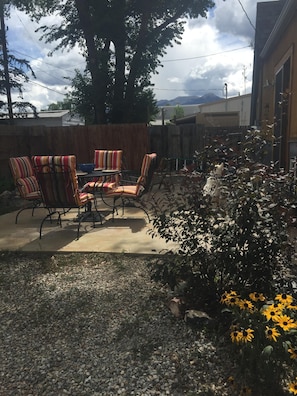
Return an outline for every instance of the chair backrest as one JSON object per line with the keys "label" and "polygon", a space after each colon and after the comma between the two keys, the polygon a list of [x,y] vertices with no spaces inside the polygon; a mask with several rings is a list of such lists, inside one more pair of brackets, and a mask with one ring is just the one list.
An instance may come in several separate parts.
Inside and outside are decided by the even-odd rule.
{"label": "chair backrest", "polygon": [[33,156],[32,160],[37,179],[40,186],[43,202],[47,207],[56,208],[67,208],[80,207],[81,203],[76,174],[76,157],[73,155],[69,155],[65,156]]}
{"label": "chair backrest", "polygon": [[122,164],[122,159],[123,151],[121,150],[95,150],[94,153],[94,159],[95,167],[104,169],[121,170]]}
{"label": "chair backrest", "polygon": [[[120,171],[122,168],[122,161],[123,151],[121,150],[95,150],[94,153],[94,160],[95,168],[107,169],[116,170]],[[119,181],[120,176],[119,175],[115,175],[110,177],[109,176],[108,181],[106,178],[103,180],[110,182],[114,182],[118,183]]]}
{"label": "chair backrest", "polygon": [[27,199],[37,199],[40,195],[39,187],[30,158],[26,156],[20,157],[13,157],[9,158],[9,163],[14,182],[22,198]]}
{"label": "chair backrest", "polygon": [[147,192],[150,188],[151,183],[154,172],[155,171],[157,154],[156,153],[152,153],[150,154],[145,154],[142,163],[141,169],[141,173],[137,181],[138,189],[137,194],[141,192],[142,193]]}

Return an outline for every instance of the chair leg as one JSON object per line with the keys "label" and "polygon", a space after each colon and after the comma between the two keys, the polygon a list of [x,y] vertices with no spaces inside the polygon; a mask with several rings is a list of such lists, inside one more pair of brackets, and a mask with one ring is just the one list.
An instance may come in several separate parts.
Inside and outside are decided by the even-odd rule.
{"label": "chair leg", "polygon": [[20,209],[17,214],[15,220],[15,224],[17,224],[18,220],[18,218],[21,212],[28,209],[32,209],[32,215],[31,213],[32,217],[34,215],[34,211],[35,209],[40,207],[41,203],[40,201],[33,201],[33,204],[28,206],[26,206]]}
{"label": "chair leg", "polygon": [[58,218],[58,225],[59,223],[61,227],[61,216],[60,212],[59,212],[55,210],[56,211],[51,212],[42,220],[39,231],[39,239],[41,239],[42,235],[42,228],[44,223],[49,217],[52,222],[51,216],[57,213],[58,213],[59,217]]}

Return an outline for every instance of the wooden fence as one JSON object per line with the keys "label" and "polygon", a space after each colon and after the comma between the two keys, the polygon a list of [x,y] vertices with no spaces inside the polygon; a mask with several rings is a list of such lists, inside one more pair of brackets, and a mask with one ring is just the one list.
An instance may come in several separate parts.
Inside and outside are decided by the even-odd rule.
{"label": "wooden fence", "polygon": [[163,157],[182,159],[191,159],[197,150],[202,149],[205,145],[210,143],[214,136],[234,133],[239,135],[242,131],[238,128],[225,129],[205,128],[200,125],[158,126],[147,126],[143,124],[129,124],[117,125],[110,125],[79,126],[67,127],[52,127],[38,126],[34,127],[10,126],[0,126],[0,178],[10,178],[10,172],[8,164],[9,157],[19,156],[76,154],[77,163],[92,162],[94,149],[122,149],[124,153],[124,167],[139,173],[143,155],[148,152],[156,152],[159,159]]}

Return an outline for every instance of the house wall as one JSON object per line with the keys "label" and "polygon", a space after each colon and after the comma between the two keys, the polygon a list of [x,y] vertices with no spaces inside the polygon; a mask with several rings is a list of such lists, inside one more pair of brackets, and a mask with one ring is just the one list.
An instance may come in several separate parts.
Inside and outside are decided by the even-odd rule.
{"label": "house wall", "polygon": [[51,118],[47,117],[49,118],[15,118],[14,121],[14,125],[19,126],[43,126],[52,127],[59,126],[63,126],[61,117],[57,118]]}
{"label": "house wall", "polygon": [[297,139],[297,70],[297,47],[297,12],[294,16],[283,35],[275,45],[272,52],[269,53],[263,61],[262,72],[262,78],[259,82],[261,95],[262,97],[259,104],[260,110],[260,121],[262,126],[267,122],[271,124],[274,122],[275,107],[274,103],[275,91],[275,74],[277,71],[278,67],[289,52],[291,53],[291,85],[290,94],[289,117],[289,139]]}
{"label": "house wall", "polygon": [[202,113],[213,113],[234,112],[238,113],[239,117],[239,126],[248,126],[250,122],[251,100],[251,94],[246,94],[248,95],[243,95],[229,98],[221,101],[207,104],[200,105],[199,110]]}
{"label": "house wall", "polygon": [[[262,72],[258,84],[259,90],[258,101],[259,121],[262,128],[268,130],[266,125],[274,125],[272,131],[276,137],[280,136],[281,141],[280,158],[281,158],[280,165],[288,169],[290,166],[291,158],[297,156],[297,55],[297,10],[295,6],[293,14],[291,12],[289,22],[285,20],[282,26],[282,30],[270,45],[268,51],[264,48],[261,61],[261,66]],[[284,65],[285,61],[290,57],[291,58],[290,71],[290,79],[288,108],[284,110],[279,104],[282,98],[276,83],[276,75]],[[284,129],[280,126],[282,122],[281,118],[285,113],[287,118],[287,123]],[[283,74],[288,77],[288,73]],[[271,159],[274,160],[274,154]],[[281,128],[280,132],[277,131]]]}

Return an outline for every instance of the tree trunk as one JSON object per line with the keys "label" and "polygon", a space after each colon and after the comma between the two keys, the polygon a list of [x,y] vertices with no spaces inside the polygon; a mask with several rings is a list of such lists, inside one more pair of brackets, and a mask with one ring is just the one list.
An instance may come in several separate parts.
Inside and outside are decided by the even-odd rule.
{"label": "tree trunk", "polygon": [[4,6],[3,1],[0,1],[0,26],[1,42],[3,53],[3,58],[5,81],[5,85],[7,101],[8,111],[9,116],[10,124],[13,124],[13,116],[12,103],[10,85],[9,69],[8,58],[7,50],[6,35],[5,31],[4,10]]}
{"label": "tree trunk", "polygon": [[125,18],[125,1],[121,0],[121,5],[117,4],[116,17],[117,24],[116,27],[116,34],[113,38],[113,42],[115,47],[115,56],[116,60],[115,71],[115,79],[113,96],[112,105],[112,114],[111,121],[114,123],[122,123],[124,120],[126,111],[124,103],[124,97],[126,77],[125,75],[126,57],[126,41]]}
{"label": "tree trunk", "polygon": [[94,92],[96,88],[96,95],[94,95],[95,116],[94,123],[103,124],[107,122],[106,115],[106,106],[107,84],[108,79],[107,74],[108,67],[107,62],[108,55],[106,53],[107,44],[105,45],[105,49],[102,50],[100,59],[95,42],[95,29],[94,31],[90,11],[87,2],[84,0],[74,0],[77,8],[81,26],[86,43],[88,54],[87,58],[88,62],[88,67],[91,75]]}

